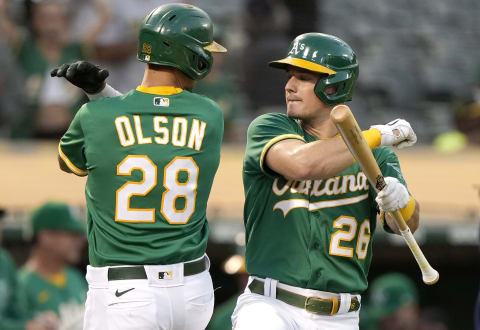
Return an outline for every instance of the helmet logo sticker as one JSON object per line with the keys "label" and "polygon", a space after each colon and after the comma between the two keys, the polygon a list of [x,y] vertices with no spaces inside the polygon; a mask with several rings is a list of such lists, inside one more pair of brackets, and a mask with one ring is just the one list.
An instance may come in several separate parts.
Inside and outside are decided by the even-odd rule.
{"label": "helmet logo sticker", "polygon": [[169,98],[161,97],[155,97],[153,100],[153,102],[154,106],[167,107],[169,107]]}
{"label": "helmet logo sticker", "polygon": [[142,46],[142,52],[146,54],[149,54],[149,56],[152,52],[152,47],[151,45],[147,43],[143,43]]}
{"label": "helmet logo sticker", "polygon": [[302,52],[305,48],[305,45],[306,44],[302,43],[300,45],[298,41],[295,41],[291,49],[288,54],[289,55],[295,54],[296,56],[301,50]]}
{"label": "helmet logo sticker", "polygon": [[146,61],[150,61],[150,55],[144,55],[144,60]]}

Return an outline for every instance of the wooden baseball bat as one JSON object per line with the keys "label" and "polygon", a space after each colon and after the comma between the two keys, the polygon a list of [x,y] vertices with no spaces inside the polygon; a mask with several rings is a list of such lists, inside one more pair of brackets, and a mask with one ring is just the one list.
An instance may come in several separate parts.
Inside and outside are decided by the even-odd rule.
{"label": "wooden baseball bat", "polygon": [[[349,107],[345,105],[336,105],[331,112],[330,118],[336,126],[348,148],[356,160],[371,184],[374,186],[377,192],[383,189],[386,185],[383,176],[377,163]],[[409,228],[405,222],[399,210],[393,212],[389,212],[394,218],[400,230],[401,234],[405,240],[421,270],[423,282],[429,285],[435,284],[439,278],[439,273],[429,264]]]}

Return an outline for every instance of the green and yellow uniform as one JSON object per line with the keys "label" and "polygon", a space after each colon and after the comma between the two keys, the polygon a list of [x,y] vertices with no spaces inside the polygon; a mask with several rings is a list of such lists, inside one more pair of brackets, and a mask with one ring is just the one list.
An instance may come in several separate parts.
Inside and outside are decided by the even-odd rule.
{"label": "green and yellow uniform", "polygon": [[[248,130],[248,136],[243,173],[243,180],[246,197],[244,212],[247,245],[246,252],[246,264],[249,274],[264,278],[272,278],[286,284],[298,287],[338,293],[362,293],[367,287],[367,277],[372,255],[371,239],[376,226],[376,216],[379,211],[375,199],[376,195],[357,163],[335,176],[324,180],[310,180],[300,181],[288,180],[269,169],[265,162],[265,156],[271,146],[280,141],[287,139],[297,139],[309,143],[318,139],[305,132],[295,120],[279,113],[271,113],[259,117],[252,122]],[[389,148],[382,147],[372,150],[384,176],[395,177],[405,184],[396,155]]]}
{"label": "green and yellow uniform", "polygon": [[0,248],[0,329],[5,330],[21,330],[25,329],[26,317],[26,311],[24,301],[20,301],[21,295],[18,294],[17,271],[11,258],[5,250]]}
{"label": "green and yellow uniform", "polygon": [[87,284],[82,274],[71,267],[67,267],[58,275],[47,278],[39,275],[25,267],[19,270],[19,283],[20,291],[24,298],[31,319],[38,314],[48,311],[53,311],[59,316],[61,326],[69,325],[76,329],[81,327],[83,323],[84,307],[87,289]]}
{"label": "green and yellow uniform", "polygon": [[173,264],[199,258],[205,253],[208,235],[208,225],[206,219],[206,207],[214,176],[218,167],[223,133],[223,113],[216,103],[202,96],[175,87],[140,87],[116,98],[105,98],[83,105],[59,144],[59,154],[72,172],[78,175],[89,175],[85,189],[87,205],[87,220],[90,264],[95,267],[125,264]]}

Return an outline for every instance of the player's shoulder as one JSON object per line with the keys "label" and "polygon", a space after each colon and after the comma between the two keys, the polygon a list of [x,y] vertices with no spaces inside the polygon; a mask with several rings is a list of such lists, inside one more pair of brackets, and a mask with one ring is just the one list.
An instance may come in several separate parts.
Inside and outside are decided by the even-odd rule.
{"label": "player's shoulder", "polygon": [[289,127],[295,130],[298,130],[299,126],[297,122],[283,113],[267,113],[259,116],[254,119],[250,124],[248,128],[249,131],[255,130],[259,128],[272,127]]}
{"label": "player's shoulder", "polygon": [[222,111],[220,107],[215,101],[204,95],[191,92],[185,91],[185,96],[191,98],[191,100],[197,104],[198,106],[207,108],[211,108],[212,110],[221,112]]}
{"label": "player's shoulder", "polygon": [[25,266],[22,267],[17,270],[17,276],[18,282],[20,285],[27,286],[31,283],[33,283],[32,279],[36,278],[35,277],[35,273],[30,270]]}
{"label": "player's shoulder", "polygon": [[131,98],[133,94],[134,90],[133,90],[121,95],[113,97],[109,97],[105,96],[91,101],[85,104],[86,108],[89,109],[106,108],[110,108],[122,103],[123,102],[127,99]]}

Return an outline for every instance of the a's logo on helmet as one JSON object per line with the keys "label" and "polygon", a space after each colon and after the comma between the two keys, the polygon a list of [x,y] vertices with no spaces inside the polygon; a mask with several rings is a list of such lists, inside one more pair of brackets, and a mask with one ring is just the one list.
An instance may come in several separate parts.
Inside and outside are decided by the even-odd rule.
{"label": "a's logo on helmet", "polygon": [[303,43],[299,43],[299,41],[298,40],[294,41],[294,42],[292,47],[287,55],[298,55],[299,52],[304,50],[305,48],[305,44]]}
{"label": "a's logo on helmet", "polygon": [[152,47],[151,45],[147,43],[143,43],[142,46],[142,53],[149,54],[149,56],[152,52]]}

